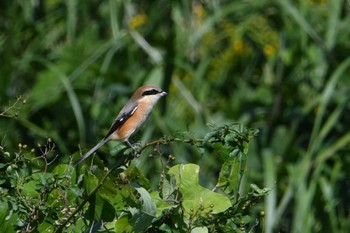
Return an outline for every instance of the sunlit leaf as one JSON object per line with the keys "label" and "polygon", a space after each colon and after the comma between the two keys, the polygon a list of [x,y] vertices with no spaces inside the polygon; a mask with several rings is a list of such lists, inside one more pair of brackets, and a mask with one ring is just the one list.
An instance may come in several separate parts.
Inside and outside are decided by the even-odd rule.
{"label": "sunlit leaf", "polygon": [[123,216],[117,220],[116,224],[115,225],[115,232],[118,233],[125,233],[132,232],[132,226],[129,222],[129,220],[127,216],[125,215]]}
{"label": "sunlit leaf", "polygon": [[51,222],[45,221],[41,223],[38,227],[38,232],[53,232],[55,228],[54,229],[54,225]]}
{"label": "sunlit leaf", "polygon": [[98,181],[99,182],[97,177],[89,171],[88,172],[85,168],[84,171],[85,169],[84,181],[84,185],[87,192],[87,193],[91,193],[96,187],[98,185]]}
{"label": "sunlit leaf", "polygon": [[208,233],[209,231],[207,227],[197,227],[193,229],[192,228],[191,233]]}
{"label": "sunlit leaf", "polygon": [[175,176],[177,186],[179,187],[179,190],[182,195],[182,205],[185,209],[185,213],[188,217],[192,213],[198,213],[202,214],[210,212],[214,214],[219,213],[224,211],[231,206],[230,200],[226,196],[212,191],[199,185],[199,166],[194,164],[182,164],[173,166],[169,171],[169,173]]}
{"label": "sunlit leaf", "polygon": [[168,178],[164,178],[162,181],[162,187],[161,189],[162,193],[161,193],[163,198],[166,199],[172,195],[176,189],[174,188],[176,188],[174,184],[175,180],[171,178],[173,177],[167,177],[170,175],[163,174]]}
{"label": "sunlit leaf", "polygon": [[164,210],[165,210],[176,207],[178,205],[171,204],[160,198],[159,193],[160,192],[153,192],[150,194],[153,201],[156,205],[157,209],[157,212],[156,217],[162,216],[161,215]]}

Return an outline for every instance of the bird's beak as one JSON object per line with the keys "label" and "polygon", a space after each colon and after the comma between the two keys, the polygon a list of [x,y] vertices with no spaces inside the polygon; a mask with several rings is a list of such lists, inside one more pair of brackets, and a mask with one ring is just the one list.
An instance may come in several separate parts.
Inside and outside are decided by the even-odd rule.
{"label": "bird's beak", "polygon": [[167,92],[163,91],[159,94],[161,94],[161,96],[166,96],[167,94]]}

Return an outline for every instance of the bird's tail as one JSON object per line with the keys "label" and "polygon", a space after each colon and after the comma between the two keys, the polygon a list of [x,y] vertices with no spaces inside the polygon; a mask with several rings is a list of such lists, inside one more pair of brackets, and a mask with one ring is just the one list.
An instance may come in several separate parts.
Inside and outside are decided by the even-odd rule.
{"label": "bird's tail", "polygon": [[110,140],[108,139],[110,138],[105,138],[103,139],[91,149],[80,158],[74,165],[75,166],[79,165],[81,163],[92,154],[103,145]]}

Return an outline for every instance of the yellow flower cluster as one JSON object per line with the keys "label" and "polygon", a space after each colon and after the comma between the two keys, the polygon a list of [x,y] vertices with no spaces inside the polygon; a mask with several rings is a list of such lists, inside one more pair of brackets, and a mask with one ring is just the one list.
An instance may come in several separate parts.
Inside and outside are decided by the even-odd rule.
{"label": "yellow flower cluster", "polygon": [[267,57],[272,57],[276,55],[279,49],[279,37],[277,32],[269,25],[268,21],[265,17],[261,16],[256,16],[251,19],[247,24],[247,30],[250,37],[256,42],[260,45],[262,50]]}
{"label": "yellow flower cluster", "polygon": [[202,6],[204,5],[199,4],[195,4],[194,9],[193,7],[193,12],[195,16],[199,21],[203,21],[206,18],[207,14],[207,13],[204,7]]}
{"label": "yellow flower cluster", "polygon": [[137,15],[136,15],[129,20],[128,24],[128,28],[131,29],[136,29],[143,25],[147,23],[148,17],[144,14],[139,14]]}

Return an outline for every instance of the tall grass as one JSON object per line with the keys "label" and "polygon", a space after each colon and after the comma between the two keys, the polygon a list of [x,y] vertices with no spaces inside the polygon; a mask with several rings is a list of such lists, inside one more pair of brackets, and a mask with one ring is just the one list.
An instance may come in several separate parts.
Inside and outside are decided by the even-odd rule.
{"label": "tall grass", "polygon": [[[93,144],[101,138],[128,97],[140,85],[151,82],[162,86],[169,94],[161,111],[156,110],[148,125],[136,139],[148,140],[159,135],[186,131],[203,136],[209,124],[221,125],[239,122],[260,129],[261,134],[249,152],[245,182],[274,188],[255,212],[257,216],[264,210],[265,220],[259,227],[261,232],[346,232],[350,229],[349,218],[350,210],[348,185],[349,147],[349,77],[349,2],[334,0],[294,1],[290,0],[246,1],[158,1],[148,2],[111,0],[86,2],[70,1],[22,1],[14,3],[7,1],[0,2],[0,52],[2,59],[0,66],[0,104],[4,109],[20,95],[26,99],[26,104],[14,110],[18,118],[8,118],[0,115],[0,144],[14,150],[20,142],[33,147],[51,137],[57,144],[60,162],[69,162],[68,155],[78,150],[79,146]],[[217,157],[202,157],[201,153],[185,146],[171,151],[177,156],[174,162],[198,162],[205,171],[203,182],[209,186],[215,183],[211,178],[217,171]],[[159,164],[151,163],[145,158],[140,165],[149,176],[159,168]]]}

